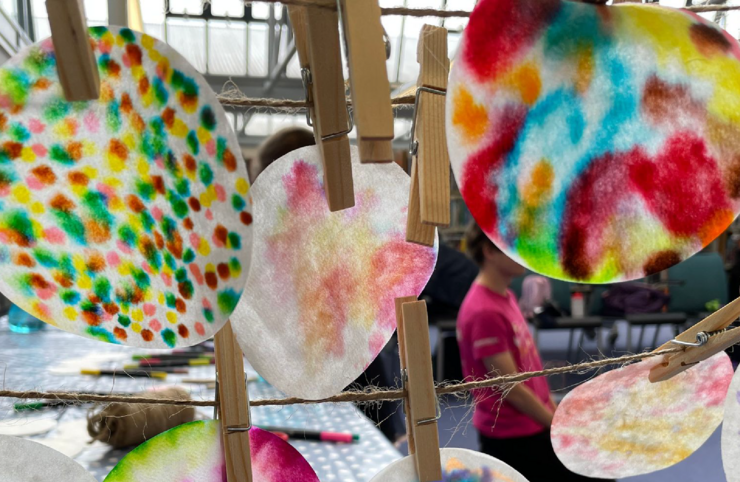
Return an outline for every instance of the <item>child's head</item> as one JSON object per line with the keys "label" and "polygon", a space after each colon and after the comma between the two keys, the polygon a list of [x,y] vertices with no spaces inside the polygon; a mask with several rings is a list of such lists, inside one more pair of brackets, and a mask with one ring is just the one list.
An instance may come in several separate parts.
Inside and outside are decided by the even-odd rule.
{"label": "child's head", "polygon": [[467,253],[480,268],[488,272],[492,271],[502,276],[513,278],[523,275],[527,270],[506,255],[494,244],[473,220],[468,226],[466,230],[465,237]]}

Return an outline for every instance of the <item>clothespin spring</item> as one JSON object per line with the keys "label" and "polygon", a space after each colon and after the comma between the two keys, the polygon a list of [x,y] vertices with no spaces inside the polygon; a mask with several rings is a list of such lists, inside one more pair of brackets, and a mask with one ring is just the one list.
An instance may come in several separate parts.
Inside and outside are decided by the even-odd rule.
{"label": "clothespin spring", "polygon": [[708,332],[703,331],[696,334],[696,342],[687,342],[679,340],[674,339],[669,342],[681,346],[694,347],[699,347],[705,345],[709,340],[712,337],[720,334],[726,332],[731,329],[736,329],[733,327],[727,327],[722,329]]}
{"label": "clothespin spring", "polygon": [[[252,427],[251,405],[249,397],[246,401],[247,405],[247,410],[249,414],[249,424],[245,426],[230,426],[226,427],[227,433],[248,432]],[[214,407],[213,419],[219,419],[219,408],[220,404],[219,397],[219,385],[218,372],[216,375],[216,404]],[[247,380],[247,375],[245,372],[245,383]]]}
{"label": "clothespin spring", "polygon": [[[431,418],[423,419],[415,421],[416,426],[420,426],[429,424],[437,422],[441,417],[441,408],[439,398],[436,398],[436,413],[435,417]],[[408,374],[408,370],[405,368],[401,369],[401,375],[402,389],[405,393],[407,390]],[[409,415],[406,412],[405,403],[401,407],[405,417]]]}
{"label": "clothespin spring", "polygon": [[419,142],[414,139],[415,134],[417,115],[422,91],[438,95],[446,95],[446,91],[429,87],[422,86],[417,88],[415,96],[414,113],[411,126],[409,146],[409,153],[412,157],[417,155]]}
{"label": "clothespin spring", "polygon": [[[310,95],[310,86],[312,83],[312,75],[309,68],[305,67],[301,69],[301,75],[304,91],[305,99],[308,104],[311,100]],[[343,136],[348,134],[353,130],[354,126],[352,114],[349,104],[347,107],[348,126],[346,130],[322,136],[321,139],[325,141]],[[306,119],[308,126],[313,127],[313,124],[310,113],[310,107],[307,107],[306,112]]]}

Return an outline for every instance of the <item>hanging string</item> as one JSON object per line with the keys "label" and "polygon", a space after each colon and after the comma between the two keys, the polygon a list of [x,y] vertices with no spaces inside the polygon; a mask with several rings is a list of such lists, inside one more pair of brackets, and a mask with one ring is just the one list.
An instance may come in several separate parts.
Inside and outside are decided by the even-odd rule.
{"label": "hanging string", "polygon": [[[231,107],[266,108],[272,110],[293,110],[304,109],[312,106],[312,103],[302,100],[263,98],[252,98],[245,96],[239,92],[230,91],[218,95],[217,98],[222,105]],[[413,107],[415,99],[415,95],[404,95],[392,98],[391,103],[397,109],[403,109]],[[351,98],[347,98],[347,104],[351,106],[352,104]]]}
{"label": "hanging string", "polygon": [[[469,17],[472,12],[464,10],[446,10],[427,8],[390,7],[392,8],[381,8],[381,15],[391,16],[432,17],[447,18],[462,18]],[[259,2],[268,3],[279,3],[283,5],[290,5],[323,8],[336,10],[336,0],[259,0]],[[697,13],[731,11],[740,9],[740,5],[699,5],[693,6],[681,7],[682,9]],[[250,1],[245,1],[245,3],[257,3]]]}
{"label": "hanging string", "polygon": [[[437,385],[436,390],[437,396],[449,394],[463,394],[473,390],[513,384],[525,381],[531,378],[578,372],[583,372],[611,365],[620,365],[662,355],[680,352],[682,348],[671,348],[650,352],[604,359],[537,371],[512,374],[468,382],[448,383]],[[72,404],[79,404],[88,402],[171,405],[202,407],[213,407],[218,403],[214,400],[190,400],[136,397],[111,394],[112,395],[88,394],[81,392],[0,390],[0,398],[36,399],[68,401]],[[333,396],[318,400],[310,400],[294,397],[279,399],[261,399],[249,401],[251,406],[277,406],[350,402],[361,403],[402,400],[406,395],[403,389],[386,389],[370,388],[364,391],[346,391]]]}

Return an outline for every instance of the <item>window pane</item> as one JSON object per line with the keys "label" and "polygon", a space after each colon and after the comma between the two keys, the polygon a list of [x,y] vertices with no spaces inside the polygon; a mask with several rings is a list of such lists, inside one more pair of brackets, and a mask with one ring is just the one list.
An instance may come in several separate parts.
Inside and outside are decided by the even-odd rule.
{"label": "window pane", "polygon": [[167,22],[167,31],[168,43],[184,57],[200,72],[205,73],[206,69],[206,40],[205,36],[206,30],[206,22],[198,19],[189,19],[169,18]]}
{"label": "window pane", "polygon": [[286,69],[286,76],[290,78],[301,78],[301,70],[297,52],[289,62]]}
{"label": "window pane", "polygon": [[250,119],[246,127],[245,132],[247,135],[256,136],[266,136],[270,134],[270,115],[262,113],[255,113]]}
{"label": "window pane", "polygon": [[0,0],[0,7],[11,19],[17,20],[17,14],[16,7],[17,9],[17,4],[16,0]]}
{"label": "window pane", "polygon": [[448,55],[450,59],[454,59],[456,57],[457,51],[461,38],[461,34],[455,33],[449,33],[448,36]]}
{"label": "window pane", "polygon": [[51,33],[48,18],[44,17],[40,17],[34,16],[34,31],[36,40],[43,40],[51,36]]}
{"label": "window pane", "polygon": [[[456,0],[453,2],[448,2],[447,6],[447,10],[462,10],[471,11],[474,9],[476,1],[474,0]],[[461,18],[448,18],[444,20],[444,27],[450,30],[462,30],[467,25],[468,19],[463,17]]]}
{"label": "window pane", "polygon": [[164,27],[163,23],[144,23],[144,32],[149,35],[153,37],[163,41],[165,40],[164,31]]}
{"label": "window pane", "polygon": [[251,9],[252,17],[256,19],[268,19],[270,6],[268,3],[257,2],[259,3],[251,3]]}
{"label": "window pane", "polygon": [[211,0],[211,13],[216,16],[235,17],[241,18],[244,14],[244,2],[241,0]]}
{"label": "window pane", "polygon": [[88,24],[108,24],[108,7],[106,1],[98,0],[85,0],[84,3],[85,13]]}
{"label": "window pane", "polygon": [[144,23],[158,23],[163,24],[165,20],[165,7],[164,0],[139,0],[140,2],[142,17]]}
{"label": "window pane", "polygon": [[[203,11],[202,4],[202,0],[170,0],[170,11],[176,14],[180,14],[201,15]],[[100,1],[102,0],[95,0]]]}
{"label": "window pane", "polygon": [[249,23],[248,56],[248,75],[258,77],[263,77],[267,76],[268,65],[267,58],[268,54],[267,49],[268,45],[267,40],[267,25],[256,23]]}
{"label": "window pane", "polygon": [[214,20],[209,22],[208,28],[209,40],[208,46],[209,54],[208,69],[210,73],[218,75],[234,75],[245,76],[247,71],[247,23],[236,21],[231,22]]}
{"label": "window pane", "polygon": [[383,26],[390,39],[391,47],[391,55],[387,62],[388,75],[391,82],[397,82],[398,70],[398,59],[401,46],[402,18],[404,17],[396,16],[383,16],[381,18]]}

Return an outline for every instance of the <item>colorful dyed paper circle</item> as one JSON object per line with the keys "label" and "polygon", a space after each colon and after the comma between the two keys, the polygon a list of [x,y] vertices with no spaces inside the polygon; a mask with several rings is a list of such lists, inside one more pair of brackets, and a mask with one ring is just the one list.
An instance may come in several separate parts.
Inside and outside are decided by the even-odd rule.
{"label": "colorful dyed paper circle", "polygon": [[688,457],[710,437],[723,420],[723,404],[733,373],[732,362],[723,351],[664,382],[650,383],[648,376],[650,369],[661,362],[660,356],[606,373],[572,390],[563,400],[555,412],[551,434],[553,446],[558,457],[571,471],[590,477],[613,479],[649,473],[672,466]]}
{"label": "colorful dyed paper circle", "polygon": [[66,482],[96,482],[96,479],[81,466],[73,460],[55,450],[33,441],[11,436],[0,435],[0,473],[4,482],[36,482],[45,481]]}
{"label": "colorful dyed paper circle", "polygon": [[355,207],[333,213],[329,211],[323,188],[323,173],[319,149],[312,146],[293,151],[269,166],[257,179],[253,187],[255,226],[252,265],[243,296],[231,319],[241,347],[254,368],[274,386],[288,395],[312,399],[324,398],[339,392],[364,371],[388,341],[396,326],[394,298],[418,295],[426,284],[436,263],[437,247],[431,248],[405,242],[405,236],[410,178],[397,164],[360,164],[357,148],[351,148]]}
{"label": "colorful dyed paper circle", "polygon": [[[466,449],[450,448],[439,449],[442,466],[443,476],[442,482],[527,482],[527,480],[513,468],[501,461],[488,455]],[[418,482],[415,460],[413,456],[408,456],[389,465],[374,477],[370,482]]]}
{"label": "colorful dyed paper circle", "polygon": [[721,439],[721,448],[722,458],[725,474],[728,482],[740,482],[740,375],[740,371],[736,371],[728,390],[724,405],[724,416]]}
{"label": "colorful dyed paper circle", "polygon": [[513,259],[546,276],[579,282],[602,283],[639,278],[664,269],[696,253],[726,229],[740,210],[740,49],[736,40],[717,26],[689,12],[650,5],[601,6],[557,0],[481,0],[471,16],[452,70],[447,105],[447,132],[452,167],[465,202],[485,233]]}
{"label": "colorful dyed paper circle", "polygon": [[[121,460],[104,480],[104,482],[180,482],[184,481],[211,482],[226,482],[226,469],[222,443],[220,422],[214,420],[190,422],[174,428],[155,437],[134,449]],[[254,427],[249,431],[252,474],[252,482],[319,482],[318,477],[303,456],[288,443],[269,432]]]}
{"label": "colorful dyed paper circle", "polygon": [[237,302],[249,268],[252,217],[247,174],[238,143],[216,97],[201,75],[168,45],[149,36],[118,27],[93,27],[89,31],[101,79],[100,99],[88,102],[66,102],[58,79],[52,42],[48,39],[22,50],[0,69],[0,270],[0,291],[19,306],[48,323],[64,330],[110,342],[154,348],[191,345],[211,337],[226,321]]}

